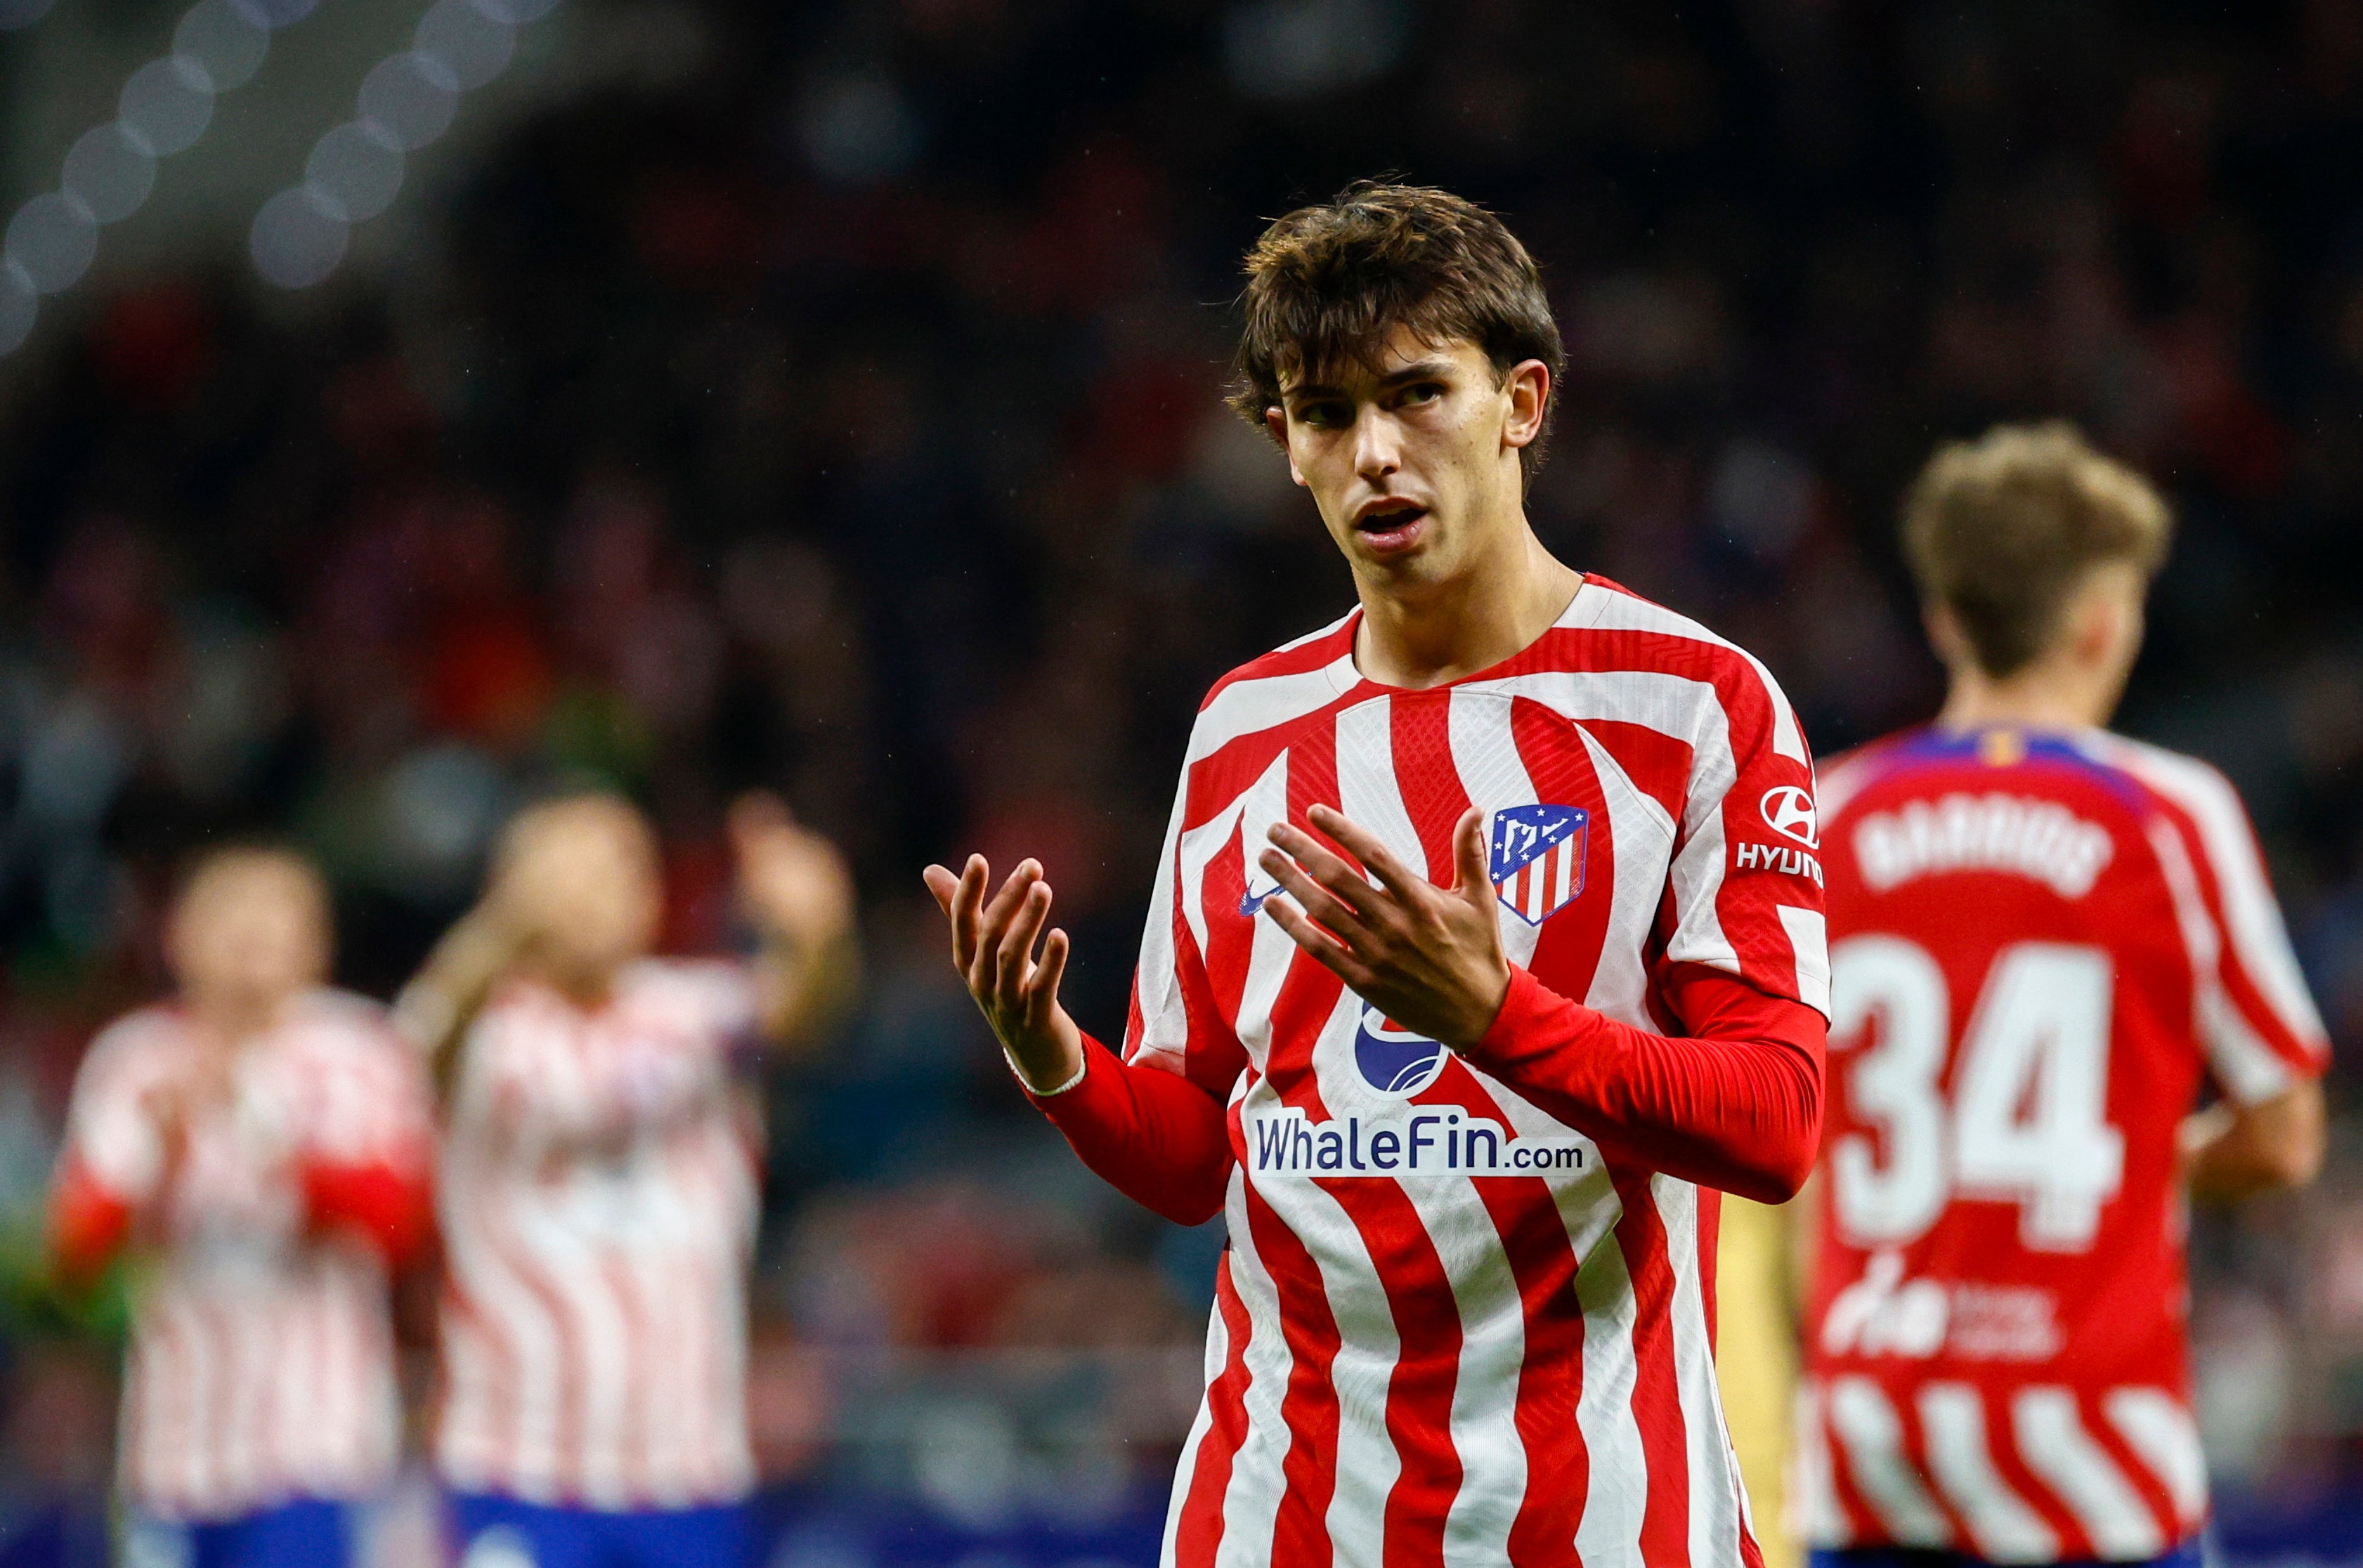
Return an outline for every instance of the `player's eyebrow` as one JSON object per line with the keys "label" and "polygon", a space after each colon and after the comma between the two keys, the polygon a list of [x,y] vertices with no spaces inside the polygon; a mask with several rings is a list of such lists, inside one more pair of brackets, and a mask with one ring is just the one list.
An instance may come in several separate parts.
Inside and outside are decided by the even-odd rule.
{"label": "player's eyebrow", "polygon": [[[1442,358],[1431,358],[1411,363],[1379,378],[1379,385],[1384,390],[1420,381],[1439,379],[1449,375],[1455,368],[1454,361]],[[1345,388],[1328,382],[1305,381],[1283,389],[1281,395],[1284,400],[1294,401],[1309,398],[1348,396]]]}

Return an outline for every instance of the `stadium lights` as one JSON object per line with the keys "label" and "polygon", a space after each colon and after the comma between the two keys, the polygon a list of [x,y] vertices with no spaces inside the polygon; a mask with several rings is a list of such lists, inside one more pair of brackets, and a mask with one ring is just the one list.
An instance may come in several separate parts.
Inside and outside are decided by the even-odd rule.
{"label": "stadium lights", "polygon": [[0,244],[0,357],[13,351],[29,334],[38,317],[39,295],[62,293],[83,278],[94,258],[99,227],[127,218],[143,204],[154,184],[157,160],[194,146],[210,123],[216,97],[248,82],[264,60],[272,32],[308,16],[317,0],[197,0],[177,24],[171,54],[142,65],[125,82],[116,119],[89,130],[75,142],[64,160],[60,189],[31,197],[11,216]]}
{"label": "stadium lights", "polygon": [[270,197],[257,213],[250,235],[250,251],[257,271],[267,282],[290,290],[311,287],[329,277],[345,255],[351,226],[381,214],[393,202],[404,177],[406,155],[436,140],[452,123],[460,93],[487,84],[506,67],[514,50],[515,29],[547,15],[558,0],[438,0],[416,28],[410,50],[387,56],[368,72],[358,94],[359,116],[320,136],[307,160],[303,182]]}

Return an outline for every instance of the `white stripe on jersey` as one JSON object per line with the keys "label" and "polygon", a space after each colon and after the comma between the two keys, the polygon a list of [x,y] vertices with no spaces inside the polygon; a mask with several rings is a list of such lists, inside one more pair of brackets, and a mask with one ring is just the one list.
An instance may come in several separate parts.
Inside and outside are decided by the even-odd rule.
{"label": "white stripe on jersey", "polygon": [[1853,1529],[1836,1495],[1833,1462],[1825,1422],[1825,1401],[1818,1381],[1809,1378],[1801,1381],[1795,1409],[1795,1496],[1792,1504],[1797,1533],[1814,1546],[1836,1549],[1852,1544]]}
{"label": "white stripe on jersey", "polygon": [[2190,814],[2197,827],[2202,848],[2220,891],[2229,945],[2267,1001],[2291,1032],[2309,1040],[2321,1040],[2324,1028],[2297,962],[2237,794],[2221,774],[2205,764],[2161,748],[2102,732],[2089,737],[2102,757],[2127,771]]}
{"label": "white stripe on jersey", "polygon": [[[1160,1550],[1160,1562],[1172,1562],[1193,1477],[1206,1456],[1213,1423],[1212,1401],[1203,1399],[1181,1449]],[[1228,1324],[1219,1306],[1209,1313],[1209,1325],[1203,1360],[1203,1385],[1211,1389],[1226,1368],[1230,1349]],[[1237,1201],[1243,1175],[1240,1166],[1234,1165],[1229,1175],[1230,1201]],[[1228,1273],[1230,1264],[1227,1253],[1218,1262],[1218,1272]]]}
{"label": "white stripe on jersey", "polygon": [[[1661,852],[1670,857],[1675,836],[1673,823],[1659,802],[1639,790],[1619,762],[1587,731],[1580,732],[1599,780],[1612,835],[1619,845],[1635,842],[1645,832],[1663,845]],[[1654,1033],[1661,1032],[1647,1005],[1649,978],[1643,951],[1639,945],[1614,943],[1603,947],[1582,1004],[1611,1018]],[[1611,928],[1619,932],[1646,930],[1654,920],[1663,888],[1647,877],[1616,877],[1611,892]]]}
{"label": "white stripe on jersey", "polygon": [[1678,1397],[1688,1445],[1691,1561],[1695,1564],[1739,1562],[1744,1496],[1736,1461],[1725,1423],[1713,1355],[1705,1332],[1706,1310],[1700,1268],[1699,1190],[1693,1184],[1660,1174],[1651,1176],[1648,1188],[1666,1229],[1668,1253],[1675,1281],[1675,1309],[1671,1314]]}
{"label": "white stripe on jersey", "polygon": [[[1448,710],[1448,734],[1455,769],[1472,805],[1483,811],[1488,823],[1499,809],[1537,801],[1539,798],[1514,745],[1501,745],[1494,732],[1502,719],[1501,703],[1472,696],[1465,688],[1453,690]],[[1538,888],[1526,920],[1503,924],[1502,935],[1508,962],[1523,967],[1530,965],[1542,931],[1537,916],[1543,905]],[[1405,816],[1403,828],[1407,841],[1416,847],[1417,842]],[[1389,789],[1396,813],[1403,815],[1399,793]],[[1572,869],[1569,857],[1558,856],[1562,872]],[[1425,858],[1422,851],[1413,864],[1418,866]],[[1370,705],[1385,711],[1384,701]],[[1340,754],[1347,749],[1341,734]]]}
{"label": "white stripe on jersey", "polygon": [[2064,1387],[2037,1386],[2018,1389],[2013,1399],[2014,1426],[2022,1460],[2055,1494],[2083,1529],[2100,1557],[2111,1560],[2136,1560],[2157,1556],[2168,1544],[2150,1510],[2112,1459],[2084,1428],[2073,1392]]}
{"label": "white stripe on jersey", "polygon": [[2254,1105],[2280,1095],[2293,1082],[2292,1069],[2255,1033],[2225,994],[2221,968],[2222,947],[2218,927],[2210,915],[2180,833],[2164,820],[2152,820],[2147,834],[2173,903],[2176,919],[2192,970],[2193,1029],[2220,1083],[2237,1104]]}
{"label": "white stripe on jersey", "polygon": [[1238,681],[1218,691],[1200,715],[1185,753],[1185,763],[1196,763],[1240,738],[1260,733],[1317,710],[1359,680],[1348,657],[1317,669]]}
{"label": "white stripe on jersey", "polygon": [[1681,614],[1633,596],[1602,595],[1604,602],[1588,624],[1600,630],[1629,629],[1703,642],[1736,655],[1747,663],[1769,697],[1774,710],[1773,743],[1775,753],[1803,764],[1811,761],[1800,725],[1789,702],[1766,668],[1757,657]]}
{"label": "white stripe on jersey", "polygon": [[1633,1402],[1639,1365],[1632,1340],[1637,1313],[1629,1267],[1617,1236],[1610,1230],[1586,1255],[1577,1276],[1577,1294],[1583,1311],[1583,1375],[1576,1419],[1590,1457],[1588,1491],[1575,1541],[1581,1562],[1619,1564],[1638,1562],[1649,1482],[1648,1463]]}
{"label": "white stripe on jersey", "polygon": [[1283,1464],[1293,1439],[1281,1412],[1293,1361],[1284,1339],[1276,1288],[1255,1247],[1252,1231],[1242,1213],[1229,1230],[1233,1283],[1250,1322],[1250,1335],[1244,1357],[1249,1378],[1244,1399],[1248,1432],[1235,1455],[1223,1504],[1224,1533],[1215,1558],[1216,1568],[1260,1568],[1270,1561],[1278,1511],[1284,1490]]}
{"label": "white stripe on jersey", "polygon": [[1801,1000],[1827,1016],[1830,1010],[1830,971],[1827,955],[1826,922],[1824,912],[1783,904],[1776,906],[1776,912],[1791,942]]}
{"label": "white stripe on jersey", "polygon": [[2196,1426],[2189,1411],[2171,1395],[2161,1388],[2131,1386],[2112,1389],[2102,1399],[2102,1409],[2124,1440],[2167,1487],[2183,1528],[2195,1528],[2205,1512],[2208,1488],[2205,1462]]}
{"label": "white stripe on jersey", "polygon": [[1994,1562],[2040,1562],[2056,1561],[2062,1546],[2058,1535],[1999,1474],[1990,1451],[1982,1397],[1973,1385],[1934,1381],[1920,1387],[1917,1400],[1930,1473],[1969,1529],[1979,1556]]}
{"label": "white stripe on jersey", "polygon": [[1849,1473],[1857,1490],[1879,1517],[1891,1540],[1912,1546],[1938,1547],[1951,1543],[1951,1529],[1905,1454],[1902,1423],[1884,1392],[1868,1378],[1844,1376],[1834,1379],[1826,1389],[1830,1423],[1847,1453]]}
{"label": "white stripe on jersey", "polygon": [[[1357,1226],[1326,1190],[1326,1208],[1316,1209],[1304,1234],[1341,1338],[1330,1374],[1339,1412],[1334,1494],[1325,1519],[1339,1565],[1381,1562],[1385,1504],[1403,1468],[1385,1422],[1387,1404],[1400,1344],[1391,1306]],[[1338,1266],[1339,1258],[1351,1259],[1354,1266]]]}
{"label": "white stripe on jersey", "polygon": [[1183,1072],[1190,1028],[1175,955],[1176,879],[1166,872],[1177,864],[1187,805],[1187,789],[1177,792],[1159,857],[1159,874],[1154,878],[1137,972],[1136,994],[1141,1015],[1141,1035],[1133,1054],[1136,1060],[1145,1054],[1160,1059],[1158,1064],[1178,1074]]}

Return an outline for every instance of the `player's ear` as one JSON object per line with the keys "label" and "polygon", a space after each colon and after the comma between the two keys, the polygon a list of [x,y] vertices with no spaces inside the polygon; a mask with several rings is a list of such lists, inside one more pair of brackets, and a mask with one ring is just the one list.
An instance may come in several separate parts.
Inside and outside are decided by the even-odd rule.
{"label": "player's ear", "polygon": [[1922,608],[1923,624],[1930,645],[1943,664],[1951,669],[1972,662],[1969,646],[1958,619],[1949,607],[1939,601],[1932,599],[1924,602]]}
{"label": "player's ear", "polygon": [[1528,359],[1511,368],[1503,377],[1503,387],[1508,397],[1509,409],[1504,429],[1504,443],[1514,448],[1524,448],[1540,436],[1551,388],[1550,369],[1538,359]]}
{"label": "player's ear", "polygon": [[1287,459],[1291,477],[1295,485],[1305,487],[1307,482],[1296,462],[1287,439],[1287,421],[1284,410],[1277,405],[1267,407],[1264,416],[1268,431]]}

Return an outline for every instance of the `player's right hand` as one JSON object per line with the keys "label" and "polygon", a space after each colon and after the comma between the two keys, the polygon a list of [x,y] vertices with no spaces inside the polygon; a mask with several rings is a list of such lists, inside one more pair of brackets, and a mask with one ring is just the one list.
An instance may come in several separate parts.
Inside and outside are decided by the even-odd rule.
{"label": "player's right hand", "polygon": [[1037,1093],[1059,1088],[1072,1080],[1083,1064],[1081,1031],[1058,1000],[1058,988],[1071,948],[1063,930],[1044,931],[1053,897],[1038,861],[1024,860],[987,903],[990,869],[982,856],[971,856],[957,877],[940,864],[926,867],[923,878],[949,922],[953,962],[1023,1082]]}

